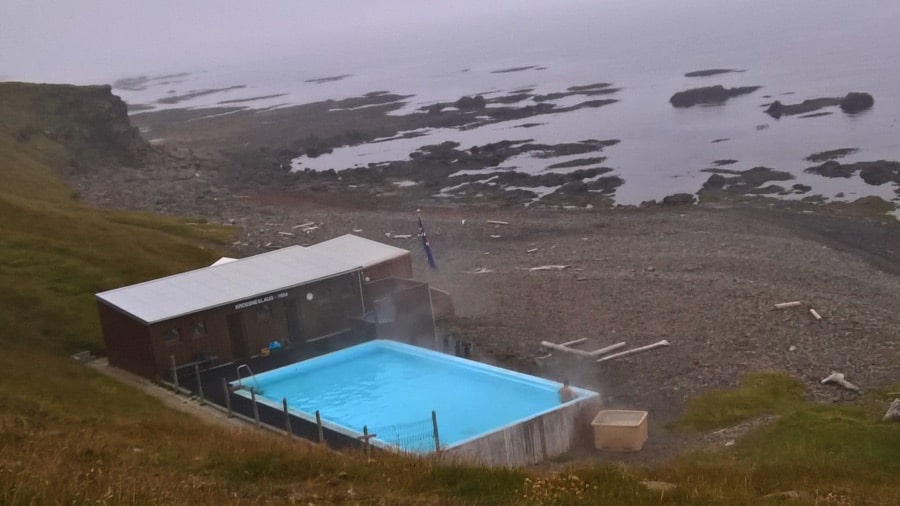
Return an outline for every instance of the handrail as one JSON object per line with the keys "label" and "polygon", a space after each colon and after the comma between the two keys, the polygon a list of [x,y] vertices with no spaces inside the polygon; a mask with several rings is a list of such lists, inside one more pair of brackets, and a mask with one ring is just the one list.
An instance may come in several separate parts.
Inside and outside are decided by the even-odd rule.
{"label": "handrail", "polygon": [[[248,372],[250,378],[254,381],[256,388],[255,392],[260,392],[260,389],[258,383],[252,370],[248,364],[240,364],[237,368],[236,372],[237,376],[238,389],[243,388],[241,373],[242,368],[246,368]],[[252,388],[251,386],[251,391],[253,391]]]}

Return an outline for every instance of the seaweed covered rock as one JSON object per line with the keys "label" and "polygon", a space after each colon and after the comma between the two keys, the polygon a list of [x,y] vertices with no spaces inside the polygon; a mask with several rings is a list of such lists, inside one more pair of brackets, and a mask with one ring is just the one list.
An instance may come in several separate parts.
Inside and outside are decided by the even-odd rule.
{"label": "seaweed covered rock", "polygon": [[851,92],[841,99],[840,106],[841,110],[846,113],[857,113],[871,108],[874,104],[874,99],[871,94],[863,92]]}
{"label": "seaweed covered rock", "polygon": [[461,110],[484,109],[486,106],[486,102],[485,98],[481,95],[477,95],[473,97],[464,96],[457,100],[454,104],[457,108]]}
{"label": "seaweed covered rock", "polygon": [[836,106],[841,103],[841,99],[824,97],[825,98],[808,99],[798,104],[784,104],[777,100],[768,107],[765,112],[771,116],[777,119],[784,115],[794,115],[805,114],[820,110],[821,108]]}
{"label": "seaweed covered rock", "polygon": [[740,95],[752,93],[760,88],[760,86],[754,86],[730,88],[726,88],[720,85],[696,88],[675,93],[669,100],[672,105],[679,108],[690,107],[701,104],[719,104],[723,103],[729,99]]}
{"label": "seaweed covered rock", "polygon": [[663,198],[662,203],[667,206],[689,205],[693,204],[696,200],[694,195],[689,193],[676,193]]}

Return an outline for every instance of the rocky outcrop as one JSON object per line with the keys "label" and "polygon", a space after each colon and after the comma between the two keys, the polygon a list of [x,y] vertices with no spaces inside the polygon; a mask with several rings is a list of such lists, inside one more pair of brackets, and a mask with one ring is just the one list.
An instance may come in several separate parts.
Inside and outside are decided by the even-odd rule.
{"label": "rocky outcrop", "polygon": [[[777,119],[783,116],[805,114],[811,113],[826,107],[832,107],[839,106],[844,113],[857,113],[868,109],[872,107],[874,103],[874,98],[869,93],[859,92],[850,92],[842,98],[830,97],[825,97],[805,100],[798,104],[784,104],[777,100],[771,103],[765,112],[771,116]],[[814,117],[825,113],[814,114],[801,117]]]}
{"label": "rocky outcrop", "polygon": [[806,161],[815,162],[822,162],[844,157],[857,152],[859,148],[841,148],[837,149],[829,150],[811,154],[805,158]]}
{"label": "rocky outcrop", "polygon": [[663,198],[662,203],[664,205],[670,206],[681,205],[690,205],[694,203],[696,199],[693,194],[687,193],[676,193]]}
{"label": "rocky outcrop", "polygon": [[[776,181],[787,181],[795,178],[790,173],[765,167],[755,167],[744,171],[740,171],[724,169],[708,169],[704,171],[713,173],[703,185],[699,193],[701,200],[717,200],[727,195],[732,197],[747,195],[784,194],[791,193],[781,185],[764,185],[769,182]],[[803,193],[802,189],[795,186],[793,190],[798,193]]]}
{"label": "rocky outcrop", "polygon": [[754,86],[730,88],[726,88],[720,85],[696,88],[675,93],[670,99],[670,103],[675,107],[681,108],[690,107],[703,104],[709,105],[720,104],[734,97],[754,92],[760,88],[760,86]]}
{"label": "rocky outcrop", "polygon": [[849,164],[842,164],[833,160],[831,160],[819,165],[805,169],[805,172],[833,178],[836,177],[849,178],[858,172],[860,177],[868,184],[878,186],[889,182],[900,183],[900,162],[879,160],[879,161],[858,162]]}
{"label": "rocky outcrop", "polygon": [[132,126],[127,115],[127,106],[119,97],[112,94],[110,86],[83,86],[8,82],[0,84],[0,118],[8,118],[7,122],[0,120],[0,127],[20,142],[28,143],[42,136],[60,144],[68,150],[72,158],[85,162],[108,160],[125,164],[135,164],[150,148],[136,128]]}
{"label": "rocky outcrop", "polygon": [[472,97],[464,96],[457,100],[454,104],[458,109],[463,110],[480,110],[486,108],[486,102],[485,98],[481,95],[477,95]]}
{"label": "rocky outcrop", "polygon": [[874,99],[871,94],[863,92],[849,92],[840,102],[840,107],[843,112],[848,113],[857,113],[871,108],[874,104]]}
{"label": "rocky outcrop", "polygon": [[792,115],[804,114],[819,110],[825,107],[837,106],[841,103],[841,99],[837,98],[817,98],[805,100],[798,104],[784,104],[777,100],[771,103],[765,112],[774,118],[778,119],[783,116]]}
{"label": "rocky outcrop", "polygon": [[730,73],[744,72],[744,70],[732,69],[714,68],[712,69],[707,69],[689,72],[685,73],[685,77],[707,77],[721,74]]}

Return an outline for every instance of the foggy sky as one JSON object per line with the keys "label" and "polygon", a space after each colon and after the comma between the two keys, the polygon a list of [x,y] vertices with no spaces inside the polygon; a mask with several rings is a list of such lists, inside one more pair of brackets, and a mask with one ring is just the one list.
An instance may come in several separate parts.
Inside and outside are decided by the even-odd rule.
{"label": "foggy sky", "polygon": [[[357,48],[380,44],[386,47],[415,46],[422,39],[460,31],[497,19],[506,20],[496,26],[502,39],[504,25],[539,22],[542,9],[559,8],[563,2],[529,2],[521,0],[457,0],[439,3],[416,0],[344,0],[337,2],[276,0],[265,2],[249,2],[245,0],[208,0],[136,2],[119,0],[52,1],[48,0],[3,0],[0,4],[0,79],[82,83],[106,81],[135,74],[187,70],[233,62],[271,59],[292,53],[314,58],[340,58]],[[565,0],[571,6],[585,1]]]}

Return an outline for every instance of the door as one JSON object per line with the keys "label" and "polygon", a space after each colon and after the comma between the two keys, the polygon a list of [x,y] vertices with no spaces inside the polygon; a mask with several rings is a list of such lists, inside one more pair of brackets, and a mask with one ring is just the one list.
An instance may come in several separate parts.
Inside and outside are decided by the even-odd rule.
{"label": "door", "polygon": [[303,342],[302,328],[296,300],[292,299],[288,299],[283,301],[284,312],[286,317],[288,336],[292,346],[302,346]]}
{"label": "door", "polygon": [[247,350],[247,345],[241,313],[235,313],[227,316],[227,324],[233,358],[245,358],[250,356]]}

